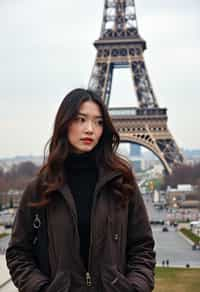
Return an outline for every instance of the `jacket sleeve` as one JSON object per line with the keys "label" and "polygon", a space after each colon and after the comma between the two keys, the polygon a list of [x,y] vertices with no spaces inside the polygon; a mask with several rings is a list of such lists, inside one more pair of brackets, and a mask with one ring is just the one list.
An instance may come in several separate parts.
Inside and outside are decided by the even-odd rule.
{"label": "jacket sleeve", "polygon": [[155,261],[154,242],[152,232],[146,210],[143,200],[138,187],[136,193],[133,199],[129,203],[128,229],[127,238],[127,251],[126,249],[127,257],[127,272],[126,276],[137,292],[149,292],[153,290],[154,286],[154,273]]}
{"label": "jacket sleeve", "polygon": [[20,292],[37,292],[42,290],[40,289],[50,281],[46,276],[42,274],[36,265],[33,255],[32,242],[33,234],[33,230],[31,214],[31,208],[27,205],[31,200],[32,194],[35,188],[33,182],[26,188],[26,189],[23,195],[18,209],[15,218],[10,241],[6,254],[7,265],[11,275],[12,280]]}

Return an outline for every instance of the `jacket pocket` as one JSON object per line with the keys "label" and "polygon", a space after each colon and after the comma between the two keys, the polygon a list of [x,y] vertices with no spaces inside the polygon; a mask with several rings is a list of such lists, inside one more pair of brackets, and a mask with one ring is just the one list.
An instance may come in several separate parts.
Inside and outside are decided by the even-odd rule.
{"label": "jacket pocket", "polygon": [[62,271],[58,272],[57,273],[54,279],[51,283],[47,290],[47,292],[69,292],[70,287],[71,285],[71,281],[70,272],[68,271]]}
{"label": "jacket pocket", "polygon": [[102,270],[101,274],[102,286],[104,292],[131,292],[133,291],[133,287],[127,278],[122,273],[118,271],[116,266],[109,266],[111,267],[106,267]]}

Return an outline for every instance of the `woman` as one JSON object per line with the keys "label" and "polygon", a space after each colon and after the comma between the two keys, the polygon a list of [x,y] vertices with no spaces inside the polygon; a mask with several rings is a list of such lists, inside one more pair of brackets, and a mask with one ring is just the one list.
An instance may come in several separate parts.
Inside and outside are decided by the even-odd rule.
{"label": "woman", "polygon": [[12,235],[6,255],[7,263],[13,281],[21,292],[120,292],[147,292],[152,291],[154,284],[154,275],[155,255],[153,250],[154,244],[152,233],[142,199],[131,170],[126,161],[119,157],[116,151],[120,140],[106,109],[101,100],[90,90],[76,89],[69,93],[63,100],[56,116],[53,134],[50,143],[48,158],[41,169],[36,179],[29,184],[23,195],[15,220]]}

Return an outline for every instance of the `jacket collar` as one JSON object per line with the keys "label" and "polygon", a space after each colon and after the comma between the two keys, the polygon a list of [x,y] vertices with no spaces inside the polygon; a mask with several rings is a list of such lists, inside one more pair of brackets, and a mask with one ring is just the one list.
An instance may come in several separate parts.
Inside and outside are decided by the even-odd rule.
{"label": "jacket collar", "polygon": [[98,180],[96,186],[96,188],[95,193],[97,190],[97,192],[106,184],[113,179],[117,177],[119,177],[123,174],[119,171],[113,170],[107,170],[102,167],[99,167],[99,168],[98,172],[99,170]]}
{"label": "jacket collar", "polygon": [[[119,177],[123,174],[120,171],[106,170],[101,167],[99,167],[98,172],[98,178],[95,190],[95,192],[99,193],[97,192],[106,184],[113,179],[117,177]],[[62,194],[70,192],[70,190],[68,185],[67,182],[64,186],[59,189],[59,190]]]}
{"label": "jacket collar", "polygon": [[[93,199],[95,204],[97,196],[101,188],[105,185],[110,181],[115,178],[119,177],[122,175],[120,171],[118,171],[106,170],[100,167],[99,166],[99,171],[98,180],[95,189],[94,193],[94,197]],[[65,185],[58,190],[62,195],[68,204],[70,208],[72,211],[74,219],[77,221],[78,219],[75,203],[73,196],[67,183]]]}

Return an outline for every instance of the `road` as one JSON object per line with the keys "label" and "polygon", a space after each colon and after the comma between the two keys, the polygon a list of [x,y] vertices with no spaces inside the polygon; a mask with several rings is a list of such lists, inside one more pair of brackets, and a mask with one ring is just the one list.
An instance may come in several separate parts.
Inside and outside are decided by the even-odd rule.
{"label": "road", "polygon": [[[200,267],[200,250],[195,250],[197,251],[192,250],[191,244],[187,242],[177,230],[173,226],[168,227],[169,232],[162,232],[162,225],[152,225],[152,228],[155,241],[155,245],[157,265],[162,265],[162,261],[168,259],[171,266],[186,266],[187,263],[192,267]],[[150,197],[144,196],[145,205],[146,205],[148,213],[150,220],[161,220],[168,221],[167,215],[167,211],[165,209],[163,210],[156,209],[153,205]]]}
{"label": "road", "polygon": [[2,253],[4,253],[6,248],[7,248],[10,236],[11,235],[4,237],[0,239],[0,253],[4,252]]}

